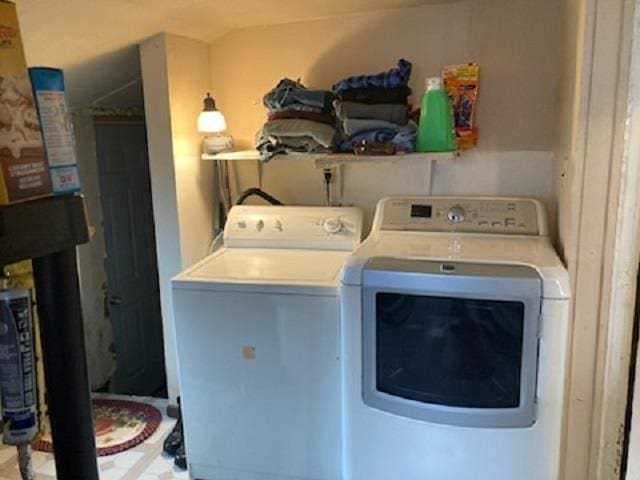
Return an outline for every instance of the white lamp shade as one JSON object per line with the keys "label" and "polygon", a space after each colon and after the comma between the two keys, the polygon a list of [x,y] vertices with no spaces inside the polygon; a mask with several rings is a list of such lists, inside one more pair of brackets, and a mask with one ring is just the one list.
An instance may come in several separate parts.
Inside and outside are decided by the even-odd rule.
{"label": "white lamp shade", "polygon": [[225,131],[227,127],[225,118],[220,111],[214,110],[212,111],[203,111],[199,114],[198,121],[198,131],[208,133],[217,133]]}

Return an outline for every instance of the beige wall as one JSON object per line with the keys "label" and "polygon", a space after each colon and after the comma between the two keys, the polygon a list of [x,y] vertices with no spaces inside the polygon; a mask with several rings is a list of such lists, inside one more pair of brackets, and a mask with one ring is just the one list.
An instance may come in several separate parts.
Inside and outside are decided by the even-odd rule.
{"label": "beige wall", "polygon": [[171,130],[173,146],[173,161],[176,179],[179,224],[181,243],[182,268],[186,268],[202,258],[206,253],[213,235],[213,204],[214,200],[212,163],[200,161],[202,136],[196,129],[198,115],[202,109],[202,101],[205,95],[210,89],[210,66],[209,45],[202,42],[174,35],[166,35],[167,68],[169,81],[169,96],[171,116]]}
{"label": "beige wall", "polygon": [[174,403],[178,392],[178,384],[171,289],[171,278],[197,260],[205,256],[213,233],[213,173],[210,165],[200,161],[200,137],[196,130],[196,121],[203,95],[209,89],[209,48],[207,44],[169,34],[160,34],[145,41],[140,45],[149,151],[149,155],[159,272],[165,353],[169,399]]}
{"label": "beige wall", "polygon": [[247,29],[233,32],[212,44],[212,85],[218,105],[227,118],[231,132],[247,146],[252,146],[254,135],[264,121],[266,113],[261,101],[263,95],[283,77],[299,78],[309,86],[326,88],[347,75],[380,71],[395,65],[398,58],[404,57],[414,63],[411,85],[414,91],[412,102],[418,104],[426,76],[439,74],[443,65],[475,61],[481,65],[481,89],[477,122],[481,128],[480,149],[488,151],[521,150],[551,150],[552,145],[557,82],[559,78],[558,60],[553,53],[558,50],[560,1],[554,0],[479,0],[475,1],[435,5],[339,18]]}
{"label": "beige wall", "polygon": [[[265,120],[266,113],[260,98],[283,77],[300,78],[309,86],[327,88],[346,75],[380,71],[393,66],[400,56],[413,61],[414,69],[411,85],[414,91],[412,102],[419,103],[425,77],[438,73],[445,64],[474,61],[481,65],[481,82],[478,115],[480,142],[476,151],[456,161],[437,164],[434,175],[434,193],[509,194],[533,195],[550,201],[553,170],[551,156],[544,153],[552,150],[555,109],[560,71],[558,49],[561,3],[554,0],[479,0],[471,2],[460,2],[283,25],[252,28],[233,32],[216,41],[211,48],[212,69],[211,82],[216,101],[228,120],[230,131],[241,148],[252,148],[255,133]],[[354,166],[345,170],[345,194],[348,201],[370,209],[377,198],[385,195],[426,193],[423,182],[415,178],[424,176],[423,166],[393,168]],[[265,167],[264,188],[287,202],[322,203],[322,175],[307,162],[276,160]],[[254,164],[236,162],[238,188],[248,188],[257,182]],[[469,183],[471,176],[478,181]],[[464,173],[467,162],[469,174]]]}
{"label": "beige wall", "polygon": [[583,36],[584,0],[567,0],[562,2],[562,10],[560,18],[563,33],[559,51],[562,59],[560,74],[553,149],[555,158],[554,195],[557,201],[559,232],[559,249],[569,264],[573,262],[575,254],[577,238],[571,233],[575,231],[574,225],[578,223],[575,215],[577,211],[574,179],[580,175],[580,164],[576,161],[577,153],[576,141],[580,128],[578,116],[575,111],[580,103],[580,97],[585,95],[586,90],[581,83],[590,80],[581,75],[583,51]]}

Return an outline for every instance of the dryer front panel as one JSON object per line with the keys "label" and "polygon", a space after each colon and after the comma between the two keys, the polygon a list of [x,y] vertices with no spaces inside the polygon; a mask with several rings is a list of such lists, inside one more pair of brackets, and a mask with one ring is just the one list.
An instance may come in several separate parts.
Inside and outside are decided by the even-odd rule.
{"label": "dryer front panel", "polygon": [[453,263],[387,258],[381,257],[370,260],[363,275],[363,399],[367,405],[394,414],[430,422],[475,427],[530,427],[535,421],[535,406],[541,283],[536,270],[522,266]]}

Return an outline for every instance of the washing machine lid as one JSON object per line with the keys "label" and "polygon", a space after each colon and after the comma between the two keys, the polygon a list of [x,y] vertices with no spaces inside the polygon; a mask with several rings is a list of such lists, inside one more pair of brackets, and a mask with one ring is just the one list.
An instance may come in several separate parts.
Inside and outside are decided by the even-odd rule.
{"label": "washing machine lid", "polygon": [[354,253],[346,262],[342,277],[342,283],[348,285],[361,285],[363,268],[371,258],[380,257],[412,258],[439,261],[519,265],[529,266],[537,270],[543,281],[543,297],[548,298],[565,299],[570,298],[569,276],[565,268],[547,237],[444,233],[434,232],[374,232]]}
{"label": "washing machine lid", "polygon": [[209,288],[218,289],[222,288],[260,290],[291,289],[299,292],[303,289],[315,289],[337,291],[341,269],[350,253],[342,251],[318,250],[230,248],[225,247],[195,265],[173,279],[173,288]]}

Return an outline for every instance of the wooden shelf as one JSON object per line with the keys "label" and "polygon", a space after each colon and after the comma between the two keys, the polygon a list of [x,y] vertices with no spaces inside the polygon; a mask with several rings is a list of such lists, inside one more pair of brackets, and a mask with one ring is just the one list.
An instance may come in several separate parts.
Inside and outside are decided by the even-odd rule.
{"label": "wooden shelf", "polygon": [[250,160],[257,161],[262,159],[260,152],[256,150],[247,150],[245,151],[239,151],[223,152],[216,154],[202,154],[201,157],[202,160],[216,160],[239,161],[243,161]]}
{"label": "wooden shelf", "polygon": [[[415,153],[392,155],[358,155],[347,153],[333,153],[325,154],[303,153],[296,153],[284,155],[277,155],[271,160],[278,159],[295,159],[314,160],[316,168],[329,168],[346,164],[364,164],[375,163],[404,162],[447,161],[454,159],[458,153],[454,152],[446,152],[444,153]],[[250,160],[257,161],[261,159],[260,152],[253,150],[247,151],[227,152],[214,155],[202,154],[202,160],[224,160],[235,161]]]}
{"label": "wooden shelf", "polygon": [[0,266],[26,259],[40,257],[71,248],[89,241],[89,232],[83,197],[79,195],[64,195],[66,196],[49,197],[6,206],[0,206]]}
{"label": "wooden shelf", "polygon": [[415,153],[392,155],[366,155],[344,154],[331,154],[315,155],[311,154],[307,156],[313,157],[317,168],[330,168],[336,166],[348,164],[351,165],[368,164],[383,163],[417,162],[422,162],[443,160],[450,161],[456,156],[456,152],[447,152],[445,153]]}

